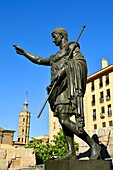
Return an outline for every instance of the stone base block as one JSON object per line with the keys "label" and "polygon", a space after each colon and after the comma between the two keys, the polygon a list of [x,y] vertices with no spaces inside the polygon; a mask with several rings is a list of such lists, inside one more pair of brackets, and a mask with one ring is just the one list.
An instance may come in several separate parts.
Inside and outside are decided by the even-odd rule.
{"label": "stone base block", "polygon": [[6,159],[7,153],[6,149],[4,149],[0,148],[0,159]]}
{"label": "stone base block", "polygon": [[70,160],[51,160],[46,162],[45,166],[45,170],[112,170],[112,166],[110,161],[96,160],[77,160],[74,158]]}
{"label": "stone base block", "polygon": [[3,159],[1,159],[0,162],[0,170],[7,170],[9,165],[10,165],[11,162],[7,160]]}

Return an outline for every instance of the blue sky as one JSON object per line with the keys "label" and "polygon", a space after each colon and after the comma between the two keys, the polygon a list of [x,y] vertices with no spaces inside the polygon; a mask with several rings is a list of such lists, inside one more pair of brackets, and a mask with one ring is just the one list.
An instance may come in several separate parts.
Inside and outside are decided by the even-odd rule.
{"label": "blue sky", "polygon": [[19,45],[31,53],[38,55],[42,57],[48,57],[52,54],[56,53],[60,49],[54,45],[51,40],[51,32],[54,28],[59,27],[63,27],[67,29],[69,36],[69,41],[75,41],[81,29],[83,24],[87,25],[82,36],[79,41],[81,46],[81,50],[87,61],[88,67],[88,75],[89,75],[101,69],[101,62],[102,58],[106,58],[108,60],[109,64],[113,64],[113,0],[67,0],[21,0],[17,1],[13,0],[3,0],[5,1],[0,0],[0,55],[1,59],[0,64],[0,75],[1,79],[0,90],[0,95],[1,99],[0,106],[0,127],[7,129],[15,130],[15,141],[17,137],[19,113],[23,108],[23,104],[25,99],[26,91],[28,91],[29,110],[31,113],[31,122],[30,137],[43,135],[48,133],[48,104],[39,120],[37,116],[47,96],[46,91],[46,87],[50,82],[50,67],[39,66],[32,63],[22,56],[17,55],[13,47],[13,44]]}

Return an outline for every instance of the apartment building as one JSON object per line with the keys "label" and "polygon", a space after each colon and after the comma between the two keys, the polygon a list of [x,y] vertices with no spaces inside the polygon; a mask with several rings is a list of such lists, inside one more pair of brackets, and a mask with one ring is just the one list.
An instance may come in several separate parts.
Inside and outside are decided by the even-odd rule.
{"label": "apartment building", "polygon": [[113,68],[113,64],[112,64],[108,66],[108,63],[106,59],[102,59],[102,69],[95,73],[89,76],[88,75],[87,82],[86,91],[84,99],[84,106],[85,124],[85,129],[88,130],[94,130],[102,128],[112,128],[113,126],[113,112],[112,114],[113,106]]}

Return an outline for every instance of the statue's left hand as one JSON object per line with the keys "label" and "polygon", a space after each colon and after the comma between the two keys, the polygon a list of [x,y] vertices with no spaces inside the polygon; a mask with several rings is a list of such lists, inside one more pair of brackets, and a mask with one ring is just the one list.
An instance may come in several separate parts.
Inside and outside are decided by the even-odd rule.
{"label": "statue's left hand", "polygon": [[25,54],[25,50],[20,47],[16,45],[13,45],[13,46],[15,49],[17,53],[17,54],[24,55]]}

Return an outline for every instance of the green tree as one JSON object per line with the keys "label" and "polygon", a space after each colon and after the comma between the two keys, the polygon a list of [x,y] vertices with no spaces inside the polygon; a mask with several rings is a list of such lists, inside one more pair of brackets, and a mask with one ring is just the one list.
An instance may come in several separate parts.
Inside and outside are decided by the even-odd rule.
{"label": "green tree", "polygon": [[26,148],[34,148],[34,153],[35,151],[36,158],[38,161],[39,162],[44,163],[46,161],[51,159],[52,151],[52,144],[48,143],[47,144],[43,144],[42,139],[40,139],[32,138],[28,143],[26,146]]}
{"label": "green tree", "polygon": [[[62,129],[61,128],[57,135],[54,135],[54,137],[52,141],[51,141],[53,144],[52,148],[53,146],[53,151],[52,154],[53,152],[53,157],[56,158],[57,157],[61,157],[67,153],[68,151],[66,141],[64,137]],[[77,143],[75,141],[74,143],[75,149],[77,152],[79,148]]]}
{"label": "green tree", "polygon": [[63,133],[62,129],[61,128],[57,135],[55,135],[53,136],[53,140],[51,141],[53,145],[52,148],[53,146],[53,156],[54,158],[58,157],[62,157],[63,155],[67,153],[68,149],[67,151],[67,146]]}
{"label": "green tree", "polygon": [[[35,153],[36,157],[36,158],[40,158],[40,161],[41,159],[44,164],[45,162],[46,161],[52,159],[54,159],[58,157],[62,157],[63,155],[67,153],[68,149],[67,151],[67,146],[63,133],[62,129],[60,129],[60,132],[59,130],[58,135],[54,135],[53,140],[46,144],[43,144],[42,139],[40,139],[32,138],[26,146],[26,148],[34,148]],[[75,149],[78,150],[78,145],[75,141]]]}

